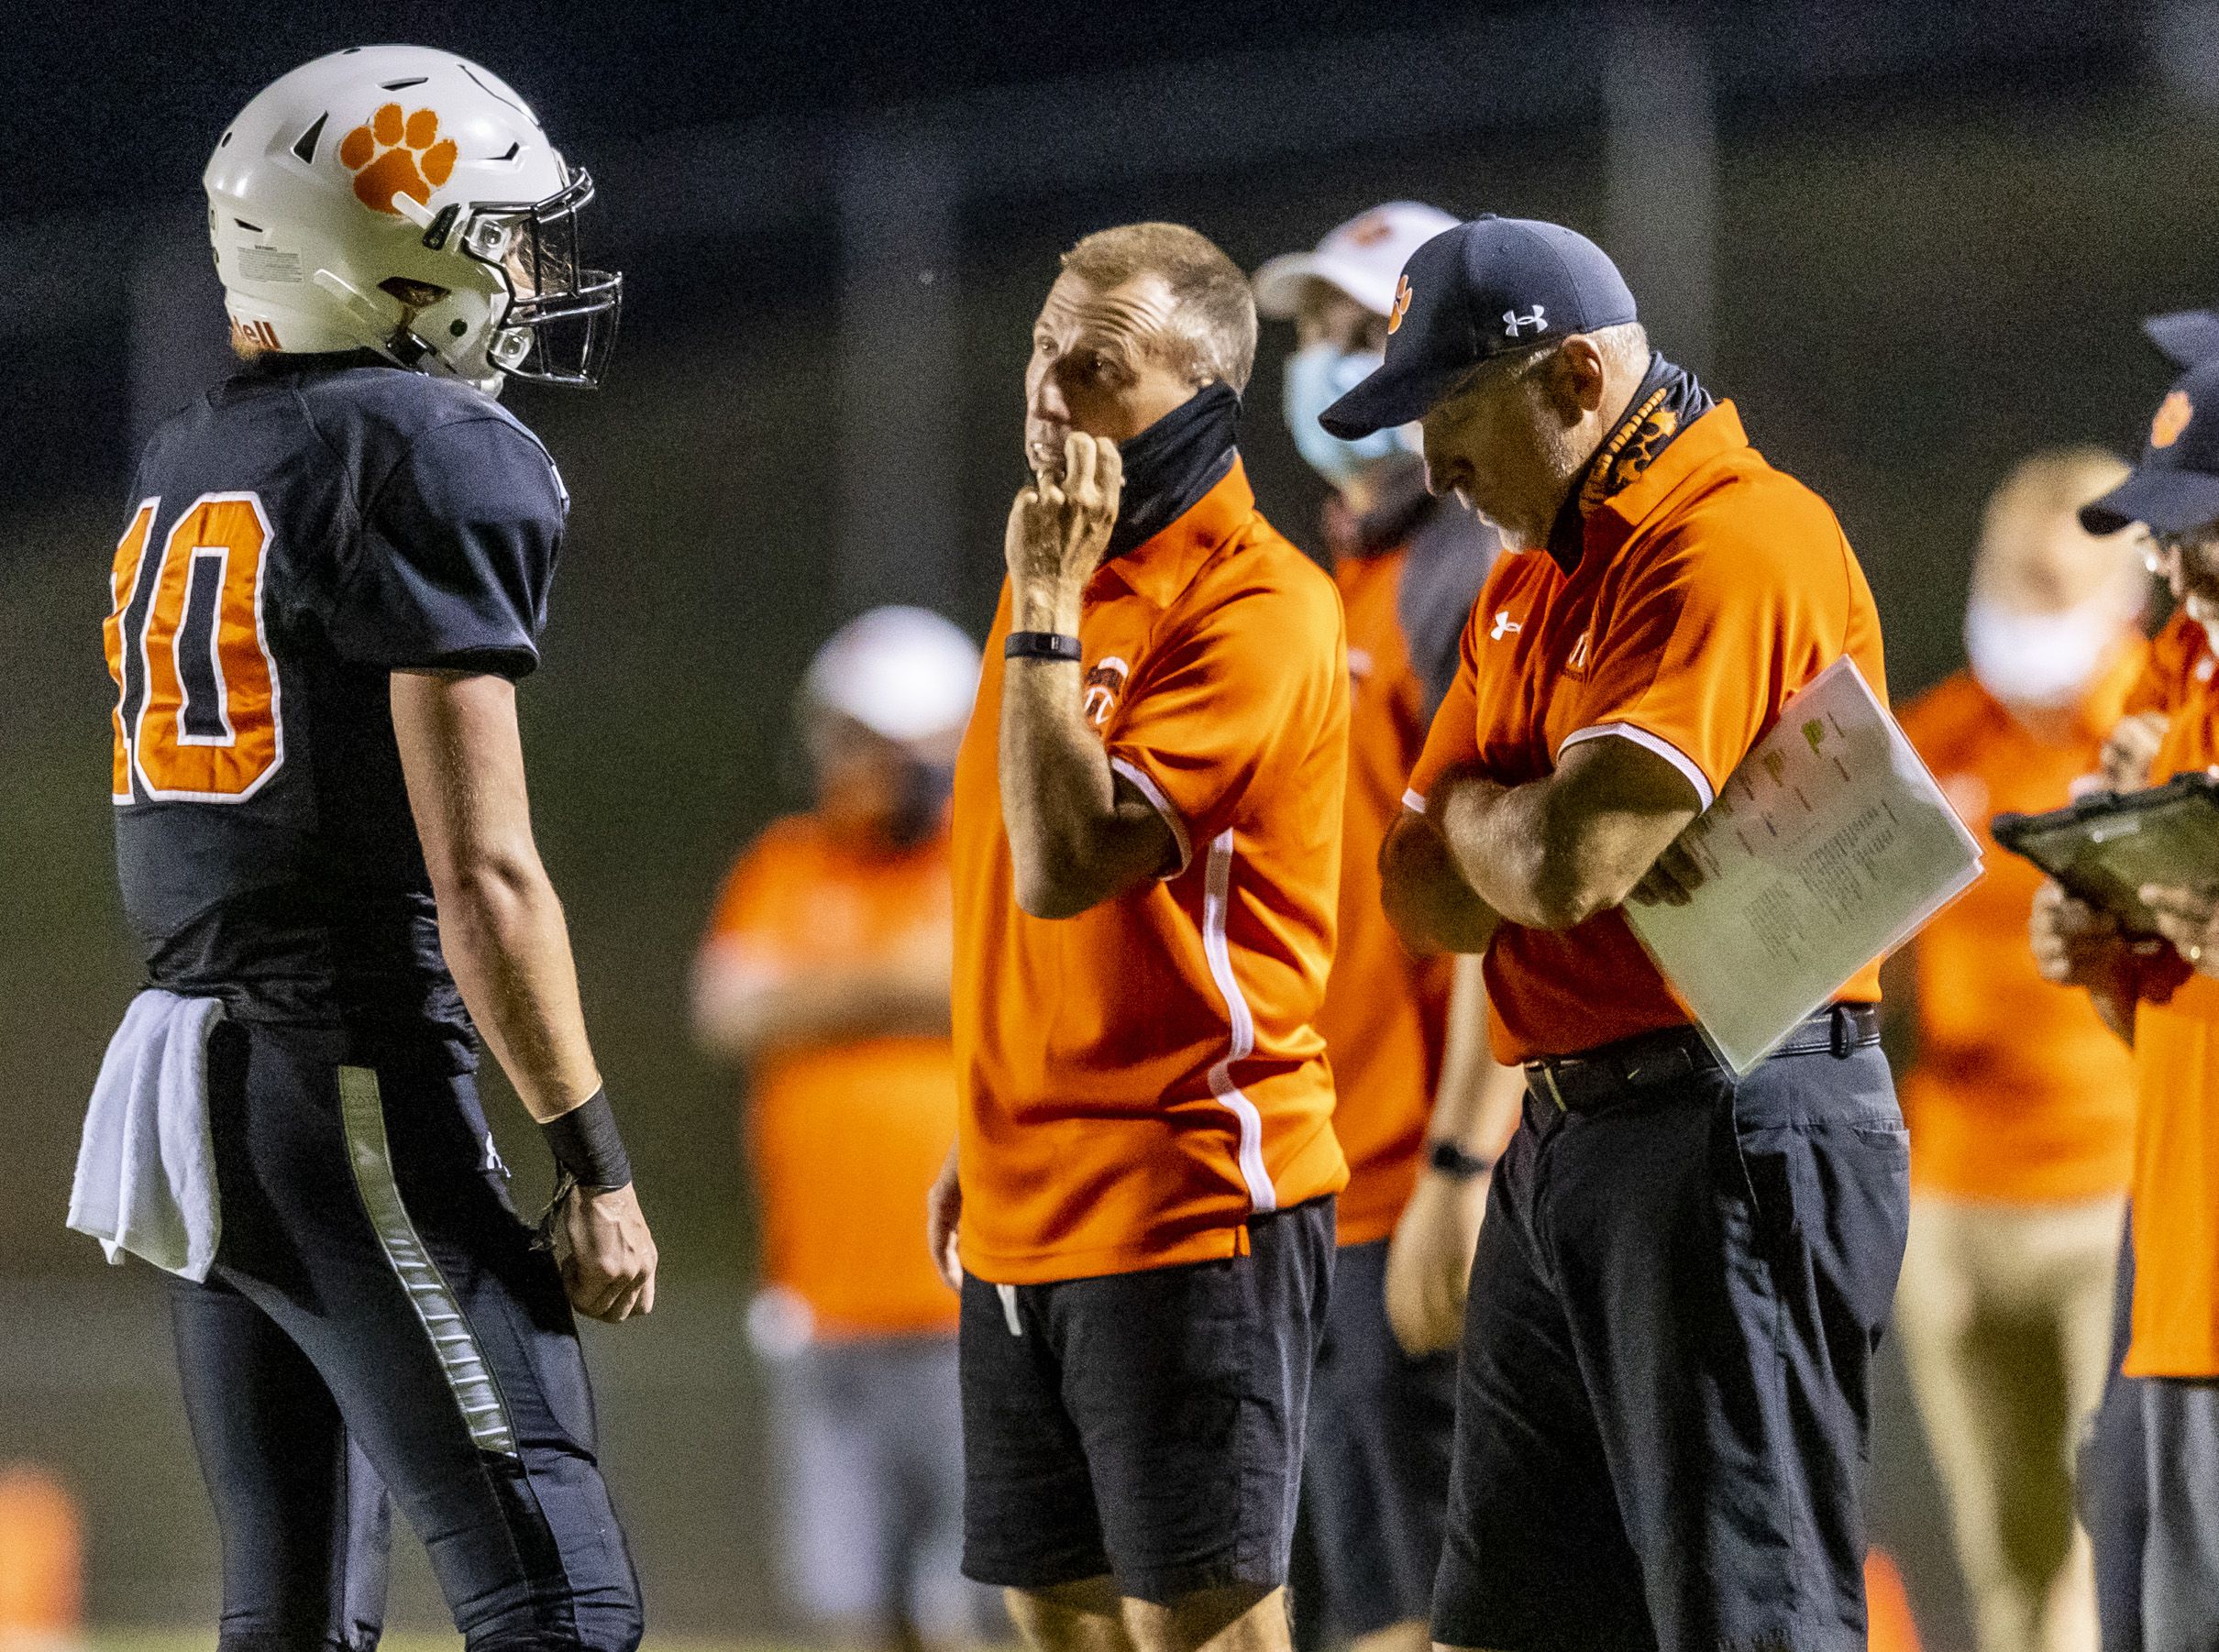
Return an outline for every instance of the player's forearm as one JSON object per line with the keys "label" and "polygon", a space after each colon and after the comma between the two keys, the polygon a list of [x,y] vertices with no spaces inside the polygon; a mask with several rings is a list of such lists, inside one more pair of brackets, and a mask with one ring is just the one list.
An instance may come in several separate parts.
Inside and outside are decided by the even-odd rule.
{"label": "player's forearm", "polygon": [[[1110,897],[1154,870],[1155,838],[1119,809],[1117,780],[1101,741],[1085,721],[1079,663],[1020,657],[1008,662],[1004,677],[999,727],[999,783],[1020,906],[1035,918],[1072,917]],[[1079,621],[1079,593],[1044,583],[1013,589],[1013,629],[1076,634]]]}
{"label": "player's forearm", "polygon": [[1474,953],[1484,953],[1501,920],[1460,871],[1439,829],[1425,816],[1407,813],[1390,832],[1380,854],[1384,908],[1391,923],[1408,944],[1418,951]]}
{"label": "player's forearm", "polygon": [[559,1116],[591,1096],[602,1085],[586,1033],[565,917],[558,898],[535,856],[491,856],[457,869],[436,888],[442,949],[473,1019],[533,1118],[540,1123]]}

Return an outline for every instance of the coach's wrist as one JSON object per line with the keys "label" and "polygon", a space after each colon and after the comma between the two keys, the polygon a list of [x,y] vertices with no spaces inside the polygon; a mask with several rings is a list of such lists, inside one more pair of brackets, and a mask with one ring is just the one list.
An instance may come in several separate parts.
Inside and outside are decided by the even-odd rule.
{"label": "coach's wrist", "polygon": [[1011,630],[1076,634],[1078,631],[1083,603],[1084,586],[1049,576],[1029,576],[1012,584]]}

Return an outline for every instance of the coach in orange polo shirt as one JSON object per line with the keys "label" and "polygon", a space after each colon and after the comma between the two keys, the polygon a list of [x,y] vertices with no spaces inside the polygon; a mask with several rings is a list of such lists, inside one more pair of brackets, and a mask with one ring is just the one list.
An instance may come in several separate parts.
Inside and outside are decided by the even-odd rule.
{"label": "coach in orange polo shirt", "polygon": [[[2158,958],[2089,909],[2048,887],[2036,908],[2032,938],[2046,975],[2089,987],[2099,1012],[2133,1043],[2139,1094],[2131,1197],[2135,1262],[2131,1339],[2124,1368],[2141,1407],[2147,1521],[2142,1558],[2142,1644],[2148,1652],[2201,1652],[2219,1642],[2219,865],[2192,887],[2144,889],[2169,944]],[[2125,484],[2081,512],[2091,531],[2114,532],[2137,523],[2153,536],[2153,561],[2183,605],[2152,648],[2152,669],[2129,702],[2162,712],[2169,721],[2150,776],[2152,783],[2219,766],[2219,708],[2209,629],[2219,621],[2219,359],[2191,368],[2161,402],[2140,462]]]}
{"label": "coach in orange polo shirt", "polygon": [[1526,1118],[1498,1167],[1471,1279],[1447,1541],[1433,1608],[1436,1642],[1484,1648],[1845,1647],[1862,1644],[1868,1370],[1897,1275],[1907,1196],[1907,1144],[1878,1039],[1872,969],[1738,1085],[1718,1065],[1617,909],[1632,894],[1678,897],[1657,863],[1798,688],[1846,654],[1884,692],[1879,627],[1866,582],[1830,511],[1750,447],[1736,412],[1650,347],[1621,276],[1593,242],[1556,225],[1485,216],[1427,242],[1407,264],[1383,366],[1324,417],[1343,436],[1420,418],[1428,471],[1496,523],[1506,545],[1464,633],[1463,666],[1433,727],[1383,863],[1386,909],[1414,942],[1484,954],[1496,1056],[1529,1068]]}
{"label": "coach in orange polo shirt", "polygon": [[1348,713],[1341,609],[1330,579],[1258,515],[1234,443],[1240,395],[1253,363],[1257,322],[1246,279],[1216,247],[1188,228],[1150,223],[1098,232],[1070,250],[1036,320],[1026,381],[1025,453],[1035,473],[1008,519],[1005,585],[955,785],[958,1139],[932,1206],[932,1240],[960,1275],[968,1574],[1004,1587],[1020,1630],[1038,1648],[1285,1647],[1285,1580],[1309,1380],[1333,1257],[1333,1201],[1346,1173],[1331,1128],[1332,1080],[1314,1022],[1331,956]]}
{"label": "coach in orange polo shirt", "polygon": [[[2026,942],[2028,917],[2043,877],[2031,864],[1990,847],[1986,876],[1929,924],[1914,943],[1916,1056],[1902,1085],[1912,1137],[1913,1212],[1895,1319],[1928,1438],[1948,1494],[1982,1652],[2081,1652],[2098,1644],[2092,1566],[2074,1519],[2071,1448],[2103,1385],[2135,1111],[2131,1059],[2081,996],[2042,980]],[[1993,815],[2062,808],[2077,784],[2092,783],[2148,651],[2138,623],[2149,587],[2136,546],[2091,537],[2077,521],[2078,507],[2118,484],[2127,467],[2099,448],[2040,452],[2016,466],[1988,501],[1965,631],[1971,663],[1905,710],[1903,726],[1968,823],[1983,835]]]}
{"label": "coach in orange polo shirt", "polygon": [[1494,531],[1458,503],[1429,495],[1413,431],[1385,431],[1352,443],[1328,434],[1316,422],[1328,404],[1378,365],[1401,268],[1410,251],[1455,221],[1434,207],[1394,201],[1336,226],[1315,248],[1270,259],[1253,280],[1260,312],[1293,321],[1298,349],[1285,364],[1283,407],[1299,452],[1335,490],[1325,512],[1325,536],[1347,618],[1352,703],[1337,949],[1319,1022],[1335,1074],[1335,1132],[1350,1162],[1350,1184],[1338,1201],[1339,1246],[1330,1305],[1315,1375],[1301,1505],[1319,1586],[1303,1611],[1352,1641],[1352,1652],[1424,1652],[1445,1514],[1463,1289],[1493,1161],[1515,1121],[1523,1075],[1486,1060],[1478,1036],[1485,1012],[1477,971],[1407,949],[1382,911],[1377,859],[1432,715],[1456,673],[1459,639],[1482,579],[1499,548]]}

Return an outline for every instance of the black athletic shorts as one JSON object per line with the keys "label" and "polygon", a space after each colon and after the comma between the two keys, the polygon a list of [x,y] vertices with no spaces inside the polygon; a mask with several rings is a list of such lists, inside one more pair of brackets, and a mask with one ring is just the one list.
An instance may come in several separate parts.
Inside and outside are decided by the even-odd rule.
{"label": "black athletic shorts", "polygon": [[1310,1381],[1333,1268],[1334,1205],[1330,1196],[1251,1219],[1248,1253],[1218,1261],[1016,1287],[965,1278],[959,1338],[966,1468],[964,1572],[981,1583],[1035,1590],[1110,1574],[1125,1595],[1163,1604],[1215,1586],[1278,1587],[1286,1580]]}
{"label": "black athletic shorts", "polygon": [[1385,1281],[1388,1240],[1340,1249],[1326,1329],[1315,1369],[1300,1514],[1316,1559],[1319,1600],[1297,1600],[1298,1613],[1317,1612],[1343,1636],[1363,1636],[1403,1622],[1427,1620],[1442,1544],[1452,1443],[1457,1362],[1453,1352],[1412,1358],[1396,1341],[1385,1313]]}
{"label": "black athletic shorts", "polygon": [[1685,1033],[1678,1050],[1650,1040],[1617,1067],[1641,1082],[1581,1086],[1566,1112],[1535,1088],[1496,1178],[1474,1261],[1463,1351],[1448,1533],[1433,1607],[1436,1642],[1508,1652],[1716,1652],[1718,1647],[1843,1652],[1865,1646],[1863,1501],[1871,1365],[1897,1279],[1907,1219],[1907,1140],[1885,1062],[1875,1043],[1773,1057],[1737,1085]]}

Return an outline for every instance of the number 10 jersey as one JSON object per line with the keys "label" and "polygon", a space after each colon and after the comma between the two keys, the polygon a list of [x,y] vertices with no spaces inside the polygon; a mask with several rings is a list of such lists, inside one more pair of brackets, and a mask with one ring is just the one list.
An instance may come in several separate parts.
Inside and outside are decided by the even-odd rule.
{"label": "number 10 jersey", "polygon": [[167,420],[151,437],[134,479],[132,512],[113,563],[105,651],[115,688],[113,787],[122,898],[154,986],[223,998],[234,1017],[345,1028],[376,1039],[435,1037],[467,1065],[472,1031],[441,954],[430,886],[406,795],[390,710],[389,673],[410,668],[523,675],[533,669],[569,501],[547,452],[514,416],[470,387],[392,368],[367,355],[263,357]]}

